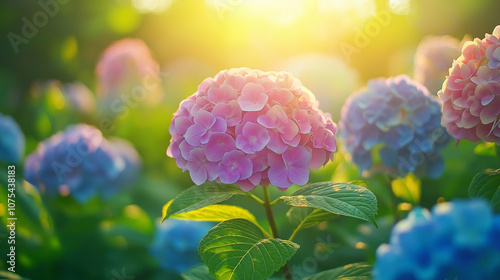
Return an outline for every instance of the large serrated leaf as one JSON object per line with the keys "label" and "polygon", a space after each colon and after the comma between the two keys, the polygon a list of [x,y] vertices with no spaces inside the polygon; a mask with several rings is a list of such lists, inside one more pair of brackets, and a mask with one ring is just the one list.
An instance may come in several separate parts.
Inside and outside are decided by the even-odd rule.
{"label": "large serrated leaf", "polygon": [[500,208],[500,169],[495,170],[488,170],[484,172],[478,173],[473,179],[469,187],[469,197],[479,197],[484,198],[490,201],[492,206],[498,211]]}
{"label": "large serrated leaf", "polygon": [[195,210],[214,204],[222,202],[230,198],[235,195],[245,195],[246,193],[242,191],[235,185],[218,184],[213,182],[208,182],[198,186],[194,186],[184,191],[175,198],[170,205],[166,214],[166,218],[170,217],[170,216]]}
{"label": "large serrated leaf", "polygon": [[203,264],[199,264],[194,266],[187,271],[182,274],[181,275],[184,280],[214,280],[210,275],[210,274],[207,267]]}
{"label": "large serrated leaf", "polygon": [[319,209],[336,214],[357,218],[370,222],[377,226],[375,218],[377,211],[377,201],[375,195],[370,191],[367,188],[347,183],[321,182],[308,185],[297,190],[290,196],[284,196],[280,197],[287,205],[298,207],[310,207]]}
{"label": "large serrated leaf", "polygon": [[293,207],[289,209],[286,215],[289,221],[294,228],[300,227],[302,229],[312,227],[322,222],[327,221],[337,216],[332,213],[319,209],[299,207]]}
{"label": "large serrated leaf", "polygon": [[210,230],[207,234],[200,242],[198,249],[199,254],[213,277],[218,280],[264,280],[271,276],[274,272],[278,270],[295,254],[299,247],[299,245],[286,240],[266,238],[262,230],[250,221],[242,219],[235,219],[222,222]]}
{"label": "large serrated leaf", "polygon": [[[228,205],[214,204],[195,210],[187,212],[177,214],[169,216],[169,218],[174,218],[179,219],[199,221],[204,221],[221,222],[227,220],[240,218],[249,220],[257,224],[256,217],[247,210],[237,206]],[[162,210],[162,222],[167,216],[168,208],[171,206],[172,200],[165,204]]]}
{"label": "large serrated leaf", "polygon": [[352,263],[354,264],[349,264],[342,267],[334,268],[336,269],[327,270],[306,278],[303,280],[369,280],[373,278],[371,278],[372,270],[372,266],[367,263]]}

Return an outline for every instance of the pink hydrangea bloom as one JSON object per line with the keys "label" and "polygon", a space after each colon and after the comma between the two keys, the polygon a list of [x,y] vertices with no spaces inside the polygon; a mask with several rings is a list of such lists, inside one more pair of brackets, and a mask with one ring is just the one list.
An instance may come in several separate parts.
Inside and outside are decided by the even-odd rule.
{"label": "pink hydrangea bloom", "polygon": [[121,99],[131,99],[136,103],[145,101],[153,104],[158,102],[162,96],[162,89],[160,76],[159,72],[160,68],[158,63],[154,60],[148,47],[142,40],[133,38],[126,38],[113,43],[102,53],[95,70],[98,82],[97,87],[97,96],[104,101],[112,102]]}
{"label": "pink hydrangea bloom", "polygon": [[442,90],[438,94],[443,103],[442,112],[442,125],[446,127],[449,134],[458,140],[465,139],[474,142],[480,141],[493,142],[500,146],[500,29],[500,25],[495,28],[493,34],[487,34],[483,40],[477,38],[464,44],[461,56],[453,64],[449,71],[449,75],[443,84]]}
{"label": "pink hydrangea bloom", "polygon": [[197,92],[181,102],[169,128],[172,138],[167,151],[168,156],[175,158],[178,166],[189,173],[194,183],[199,185],[207,181],[215,181],[228,184],[236,183],[241,189],[248,191],[259,185],[267,186],[269,183],[284,190],[293,184],[304,185],[309,181],[309,169],[318,169],[329,161],[337,150],[335,137],[338,128],[329,115],[321,111],[313,94],[288,72],[266,72],[244,68],[220,71],[214,78],[207,78],[199,86]]}
{"label": "pink hydrangea bloom", "polygon": [[448,70],[454,59],[460,56],[461,52],[461,45],[459,40],[450,36],[430,36],[423,39],[419,44],[416,51],[414,59],[414,80],[421,83],[426,86],[431,94],[436,95],[439,90],[440,90],[448,72]]}

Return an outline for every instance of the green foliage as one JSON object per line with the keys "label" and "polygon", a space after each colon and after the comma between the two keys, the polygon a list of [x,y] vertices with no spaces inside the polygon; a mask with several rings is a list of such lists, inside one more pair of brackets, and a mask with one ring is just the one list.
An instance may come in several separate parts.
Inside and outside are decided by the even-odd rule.
{"label": "green foliage", "polygon": [[[237,206],[214,204],[216,205],[211,205],[195,210],[187,212],[172,215],[168,218],[174,218],[179,219],[199,221],[205,221],[220,222],[232,219],[237,219],[239,218],[249,220],[258,225],[255,216],[247,210]],[[169,207],[173,200],[171,200],[163,207],[162,214],[162,221],[166,219]]]}
{"label": "green foliage", "polygon": [[496,211],[500,210],[500,169],[495,170],[487,170],[484,172],[478,173],[473,179],[469,187],[469,197],[480,197],[489,200],[491,204]]}
{"label": "green foliage", "polygon": [[164,219],[180,213],[184,213],[199,209],[207,206],[225,201],[235,195],[242,195],[246,194],[235,185],[229,185],[219,184],[212,182],[207,182],[207,183],[197,186],[196,185],[184,191],[175,198],[169,206]]}
{"label": "green foliage", "polygon": [[295,254],[300,246],[290,241],[280,239],[266,238],[262,230],[253,223],[247,220],[241,219],[234,219],[222,222],[208,232],[208,233],[200,242],[198,249],[200,256],[209,269],[211,275],[218,280],[231,280],[244,279],[253,280],[266,279],[283,266]]}
{"label": "green foliage", "polygon": [[493,157],[497,155],[497,149],[498,149],[495,143],[489,142],[485,142],[477,145],[474,149],[474,154],[479,155],[493,156]]}
{"label": "green foliage", "polygon": [[286,215],[290,223],[293,227],[302,229],[312,227],[322,222],[327,221],[337,216],[332,213],[319,209],[308,208],[300,207],[292,207],[287,213]]}
{"label": "green foliage", "polygon": [[186,280],[213,280],[213,279],[210,275],[208,268],[203,264],[200,264],[193,267],[184,273],[182,275],[183,279]]}
{"label": "green foliage", "polygon": [[342,267],[324,271],[309,277],[303,280],[368,280],[372,279],[371,276],[372,267],[367,263],[352,263],[354,264],[349,264]]}
{"label": "green foliage", "polygon": [[392,180],[391,184],[394,195],[404,200],[413,204],[417,204],[420,202],[421,192],[421,182],[414,174],[410,173],[405,178],[399,178]]}
{"label": "green foliage", "polygon": [[377,201],[375,195],[366,188],[347,183],[322,182],[308,185],[295,191],[291,196],[282,196],[281,198],[287,205],[298,207],[310,207],[319,209],[336,214],[357,218],[373,223],[376,226],[375,216],[377,212]]}

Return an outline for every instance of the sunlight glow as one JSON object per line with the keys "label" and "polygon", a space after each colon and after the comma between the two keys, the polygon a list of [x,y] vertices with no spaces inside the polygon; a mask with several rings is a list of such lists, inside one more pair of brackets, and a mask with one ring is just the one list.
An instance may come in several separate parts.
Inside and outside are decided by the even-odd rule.
{"label": "sunlight glow", "polygon": [[132,0],[132,4],[136,10],[140,12],[141,13],[161,13],[165,11],[170,8],[171,5],[173,4],[174,0]]}
{"label": "sunlight glow", "polygon": [[388,2],[389,8],[391,11],[392,12],[399,15],[406,15],[409,13],[410,9],[410,0],[389,0]]}

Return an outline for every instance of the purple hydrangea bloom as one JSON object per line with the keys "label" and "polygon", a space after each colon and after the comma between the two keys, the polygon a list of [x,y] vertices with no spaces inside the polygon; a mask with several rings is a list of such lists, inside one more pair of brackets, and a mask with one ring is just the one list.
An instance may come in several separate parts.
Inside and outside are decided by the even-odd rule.
{"label": "purple hydrangea bloom", "polygon": [[382,164],[386,167],[388,172],[396,176],[403,177],[412,172],[419,174],[424,174],[432,178],[440,177],[444,168],[444,161],[440,154],[441,150],[450,140],[444,128],[440,126],[441,114],[441,106],[437,98],[431,96],[426,88],[405,75],[392,78],[370,80],[367,87],[357,94],[349,98],[342,108],[342,116],[339,126],[339,134],[347,151],[351,154],[354,162],[363,171],[369,169],[373,164],[373,151],[378,151]]}
{"label": "purple hydrangea bloom", "polygon": [[19,163],[21,159],[24,154],[25,146],[25,138],[19,126],[12,117],[0,114],[0,131],[2,131],[2,135],[0,137],[0,162],[4,161],[8,163]]}
{"label": "purple hydrangea bloom", "polygon": [[489,205],[484,200],[474,200],[470,201],[458,201],[439,204],[433,208],[432,213],[424,209],[418,208],[414,209],[407,218],[401,221],[393,228],[389,244],[383,244],[377,250],[377,258],[374,268],[375,279],[392,280],[403,280],[412,279],[419,280],[466,279],[495,280],[500,273],[500,215],[494,215]]}
{"label": "purple hydrangea bloom", "polygon": [[163,269],[176,272],[180,274],[186,271],[193,266],[201,262],[198,252],[198,246],[199,242],[208,232],[214,225],[214,223],[173,219],[168,219],[158,225],[154,240],[150,248],[152,255],[156,258]]}
{"label": "purple hydrangea bloom", "polygon": [[49,196],[54,197],[58,195],[65,196],[70,195],[80,203],[84,203],[96,195],[100,194],[108,196],[117,189],[131,182],[139,164],[138,156],[131,146],[122,142],[118,144],[112,144],[106,140],[97,128],[84,124],[79,124],[70,127],[39,144],[38,149],[25,160],[25,180],[34,185]]}

